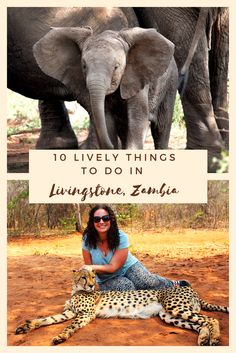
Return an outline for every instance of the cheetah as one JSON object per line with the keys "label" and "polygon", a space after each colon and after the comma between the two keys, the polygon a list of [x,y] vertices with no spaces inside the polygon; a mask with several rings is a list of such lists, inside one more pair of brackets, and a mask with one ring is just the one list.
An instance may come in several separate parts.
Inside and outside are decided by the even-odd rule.
{"label": "cheetah", "polygon": [[198,332],[198,345],[219,345],[220,341],[220,335],[219,322],[215,319],[199,313],[201,309],[213,311],[229,312],[228,307],[210,304],[200,298],[198,294],[190,287],[175,287],[158,290],[146,290],[116,291],[100,291],[96,290],[96,273],[92,270],[84,269],[73,270],[73,277],[72,294],[71,299],[67,300],[63,312],[56,315],[30,320],[26,320],[23,324],[16,328],[15,334],[22,334],[42,326],[54,324],[73,319],[71,323],[57,336],[52,339],[52,345],[57,345],[68,339],[79,329],[86,325],[97,317],[104,318],[109,318],[114,317],[119,318],[146,319],[154,316],[158,316],[167,323],[181,328],[194,330]]}

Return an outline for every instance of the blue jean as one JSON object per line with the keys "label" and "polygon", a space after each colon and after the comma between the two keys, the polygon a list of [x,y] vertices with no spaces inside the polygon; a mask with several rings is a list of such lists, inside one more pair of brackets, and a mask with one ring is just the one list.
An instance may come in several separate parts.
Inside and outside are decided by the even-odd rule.
{"label": "blue jean", "polygon": [[122,276],[116,277],[99,284],[100,290],[105,291],[112,290],[123,291],[139,289],[156,289],[158,290],[163,288],[172,287],[174,283],[170,280],[155,274],[153,274],[149,271],[138,261],[128,269],[126,273]]}

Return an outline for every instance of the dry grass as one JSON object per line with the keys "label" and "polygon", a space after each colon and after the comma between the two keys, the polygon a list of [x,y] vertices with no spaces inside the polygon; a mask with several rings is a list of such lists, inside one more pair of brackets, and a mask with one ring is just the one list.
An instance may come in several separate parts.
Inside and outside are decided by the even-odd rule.
{"label": "dry grass", "polygon": [[[130,245],[130,250],[135,254],[142,254],[156,255],[167,258],[200,258],[208,256],[212,256],[221,254],[228,255],[229,242],[227,230],[191,230],[193,229],[179,230],[177,229],[172,231],[163,231],[155,232],[151,231],[139,233],[130,232],[129,230],[126,231],[129,237]],[[74,233],[66,236],[43,237],[38,239],[32,239],[22,238],[15,240],[10,240],[8,244],[8,256],[40,255],[80,256],[81,256],[81,244],[82,238],[81,234]]]}
{"label": "dry grass", "polygon": [[212,256],[222,254],[227,255],[229,251],[229,242],[227,230],[210,230],[206,229],[202,230],[197,230],[188,229],[182,230],[167,231],[159,233],[155,233],[145,232],[141,234],[130,234],[129,236],[132,253],[146,253],[150,255],[159,255],[166,258],[181,258],[183,259],[200,258],[208,256]]}

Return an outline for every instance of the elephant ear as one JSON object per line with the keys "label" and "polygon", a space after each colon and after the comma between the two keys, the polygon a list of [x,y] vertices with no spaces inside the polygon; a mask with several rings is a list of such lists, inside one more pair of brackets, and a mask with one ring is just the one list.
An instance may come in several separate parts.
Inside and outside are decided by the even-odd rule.
{"label": "elephant ear", "polygon": [[75,93],[82,75],[81,68],[81,52],[83,44],[88,37],[92,34],[91,28],[87,27],[81,28],[73,27],[63,27],[61,28],[53,28],[33,46],[33,53],[37,63],[42,71],[46,74],[58,80],[68,87],[74,93]]}
{"label": "elephant ear", "polygon": [[144,29],[136,27],[131,29],[123,30],[120,32],[120,36],[126,41],[129,47],[126,66],[120,85],[121,97],[125,99],[131,98],[144,88],[145,85],[149,83],[155,78],[162,76],[167,69],[174,53],[174,44],[159,33],[154,29]]}

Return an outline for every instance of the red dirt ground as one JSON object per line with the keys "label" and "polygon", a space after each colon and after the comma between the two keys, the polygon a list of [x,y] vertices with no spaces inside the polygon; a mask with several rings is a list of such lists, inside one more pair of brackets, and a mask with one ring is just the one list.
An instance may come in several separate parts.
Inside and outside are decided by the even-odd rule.
{"label": "red dirt ground", "polygon": [[[56,237],[44,239],[22,239],[9,242],[8,250],[8,345],[19,346],[50,346],[51,339],[60,332],[68,323],[63,323],[41,328],[23,335],[14,335],[15,328],[26,319],[58,313],[62,310],[64,302],[70,297],[71,287],[71,269],[79,267],[82,263],[80,252],[80,238],[77,234],[63,237]],[[182,252],[189,254],[182,257],[180,249],[182,234],[178,233],[173,239],[171,246],[175,250],[175,256],[162,250],[161,246],[157,249],[156,254],[144,252],[135,254],[149,270],[171,279],[187,279],[203,298],[209,302],[228,306],[228,259],[227,240],[223,237],[217,243],[213,235],[207,236],[207,242],[197,241],[192,245],[188,243],[189,251]],[[145,320],[117,319],[97,319],[73,335],[68,341],[63,343],[64,346],[197,346],[197,334],[192,331],[177,328],[166,324],[157,317]],[[229,345],[229,314],[215,312],[209,313],[204,313],[219,320],[221,331],[221,345],[225,346]],[[75,249],[78,249],[78,255],[75,255]],[[47,250],[54,249],[54,254]]]}

